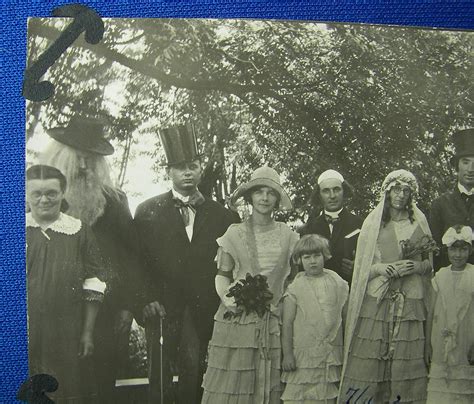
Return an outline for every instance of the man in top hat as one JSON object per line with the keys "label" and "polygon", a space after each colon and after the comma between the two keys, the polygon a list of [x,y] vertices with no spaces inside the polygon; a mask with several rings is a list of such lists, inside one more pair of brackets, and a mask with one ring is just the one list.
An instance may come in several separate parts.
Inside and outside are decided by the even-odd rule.
{"label": "man in top hat", "polygon": [[[167,159],[166,171],[172,183],[172,189],[168,192],[149,199],[138,206],[135,217],[145,263],[146,277],[149,286],[148,303],[143,310],[151,363],[150,370],[150,402],[160,402],[160,359],[163,365],[163,377],[164,403],[173,403],[172,377],[178,375],[177,404],[199,403],[202,392],[201,385],[208,343],[212,334],[214,315],[220,302],[214,287],[214,279],[217,272],[215,260],[217,249],[216,239],[222,235],[233,221],[231,213],[220,204],[202,195],[197,188],[202,176],[202,167],[192,126],[188,125],[161,130],[160,135]],[[163,318],[163,345],[161,348],[159,328],[153,326],[161,314]],[[160,348],[164,355],[160,358]]]}
{"label": "man in top hat", "polygon": [[302,235],[307,234],[317,234],[329,239],[331,253],[332,257],[325,263],[326,268],[333,270],[337,273],[350,284],[352,279],[353,263],[358,236],[363,220],[350,212],[344,207],[344,197],[349,196],[350,190],[349,186],[345,182],[343,176],[337,171],[331,169],[325,171],[319,176],[316,187],[313,194],[317,205],[322,205],[323,210],[319,215],[310,217],[300,232]]}
{"label": "man in top hat", "polygon": [[[455,155],[451,158],[450,163],[457,173],[457,183],[453,190],[447,192],[438,197],[432,204],[430,215],[430,226],[432,231],[433,237],[440,247],[442,244],[442,237],[446,230],[450,227],[457,224],[469,226],[474,229],[474,128],[470,128],[455,132],[453,135],[453,141],[455,149]],[[447,266],[449,263],[446,252],[442,251],[438,257],[435,257],[434,265],[436,270],[443,266]],[[469,262],[474,264],[474,255],[471,255]]]}
{"label": "man in top hat", "polygon": [[132,276],[139,264],[138,257],[134,244],[136,239],[133,235],[133,221],[125,193],[114,187],[110,174],[110,169],[105,157],[114,153],[114,147],[104,138],[104,125],[99,119],[75,116],[69,122],[67,126],[50,129],[48,133],[52,139],[50,145],[38,156],[42,163],[56,167],[65,175],[68,185],[65,196],[69,206],[66,213],[91,226],[104,259],[102,263],[107,280],[107,288],[102,306],[97,318],[94,338],[95,346],[94,356],[96,377],[99,390],[99,399],[101,403],[116,403],[115,384],[117,371],[121,369],[128,358],[128,347],[129,333],[132,320],[131,309],[139,286],[133,287],[137,276]]}

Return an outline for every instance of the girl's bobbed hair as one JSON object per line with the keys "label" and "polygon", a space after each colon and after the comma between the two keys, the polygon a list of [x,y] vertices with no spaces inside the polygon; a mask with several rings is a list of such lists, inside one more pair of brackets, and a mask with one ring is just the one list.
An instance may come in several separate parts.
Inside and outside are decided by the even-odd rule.
{"label": "girl's bobbed hair", "polygon": [[329,241],[325,238],[319,235],[315,234],[309,234],[303,236],[296,244],[291,259],[293,264],[300,267],[301,265],[301,257],[306,254],[319,253],[323,255],[325,261],[329,260],[331,256],[329,245]]}

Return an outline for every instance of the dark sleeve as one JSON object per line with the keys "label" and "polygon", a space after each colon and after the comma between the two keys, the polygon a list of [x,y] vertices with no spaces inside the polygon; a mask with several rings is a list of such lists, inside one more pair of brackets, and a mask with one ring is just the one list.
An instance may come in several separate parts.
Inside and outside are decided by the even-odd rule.
{"label": "dark sleeve", "polygon": [[127,197],[123,192],[119,191],[119,199],[112,203],[113,217],[112,223],[113,229],[112,229],[123,245],[133,247],[136,243],[136,238],[132,231],[133,225],[133,219],[130,210]]}
{"label": "dark sleeve", "polygon": [[443,223],[442,206],[441,199],[437,198],[432,204],[431,209],[429,215],[429,223],[432,234],[435,241],[436,241],[440,247],[443,234],[444,227]]}
{"label": "dark sleeve", "polygon": [[310,216],[305,224],[300,228],[298,232],[299,232],[300,236],[305,236],[303,235],[311,234],[315,233],[313,227],[314,229],[314,223],[316,219],[316,217],[314,216]]}
{"label": "dark sleeve", "polygon": [[226,224],[225,229],[224,233],[230,225],[233,224],[241,223],[241,219],[238,213],[229,209],[225,208],[226,212],[226,218],[225,222]]}
{"label": "dark sleeve", "polygon": [[153,223],[147,208],[143,205],[139,205],[136,211],[133,223],[134,231],[136,235],[138,254],[140,258],[140,269],[138,277],[141,291],[138,297],[137,305],[141,307],[140,311],[147,304],[153,301],[160,301],[160,296],[162,296],[162,284],[157,269],[160,265],[159,258],[151,252],[148,246],[148,242],[153,233]]}
{"label": "dark sleeve", "polygon": [[446,251],[442,244],[442,237],[444,233],[444,226],[445,228],[443,213],[443,206],[442,199],[438,197],[432,204],[431,209],[429,213],[429,224],[432,234],[433,238],[437,243],[440,248],[440,252],[433,257],[434,270],[436,271],[445,266],[449,264]]}
{"label": "dark sleeve", "polygon": [[[107,283],[106,275],[104,266],[102,265],[103,261],[95,236],[89,226],[82,224],[81,232],[83,233],[82,248],[81,254],[83,259],[83,271],[82,278],[84,282],[86,279],[97,278],[103,282]],[[96,301],[100,302],[103,301],[104,293],[92,290],[86,289],[84,291],[84,299],[90,301]]]}
{"label": "dark sleeve", "polygon": [[118,281],[115,285],[115,301],[122,309],[131,310],[136,317],[140,311],[138,308],[142,303],[144,292],[143,281],[141,277],[142,271],[141,267],[142,265],[139,255],[139,247],[137,233],[133,221],[126,195],[122,191],[117,191],[119,198],[111,202],[111,216],[109,221],[110,228],[107,230],[112,233],[116,244],[113,250],[116,255],[114,258],[114,264],[120,272],[118,276]]}
{"label": "dark sleeve", "polygon": [[91,228],[83,223],[81,231],[83,232],[83,239],[82,254],[84,261],[84,271],[83,273],[84,279],[98,277],[102,282],[107,282],[106,275],[103,264],[102,265],[103,259],[99,247],[93,232],[92,232]]}

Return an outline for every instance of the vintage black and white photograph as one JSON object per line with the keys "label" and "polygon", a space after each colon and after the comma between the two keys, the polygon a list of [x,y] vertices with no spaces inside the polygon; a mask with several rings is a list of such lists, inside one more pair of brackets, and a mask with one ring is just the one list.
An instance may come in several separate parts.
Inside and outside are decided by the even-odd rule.
{"label": "vintage black and white photograph", "polygon": [[[474,403],[474,145],[473,32],[385,26],[268,20],[168,19],[104,19],[104,38],[91,44],[80,34],[41,78],[53,84],[52,96],[42,101],[26,101],[26,239],[29,375],[46,374],[57,380],[58,388],[48,396],[57,403],[265,404],[326,403]],[[68,18],[30,18],[28,24],[27,64],[32,67],[72,23]]]}

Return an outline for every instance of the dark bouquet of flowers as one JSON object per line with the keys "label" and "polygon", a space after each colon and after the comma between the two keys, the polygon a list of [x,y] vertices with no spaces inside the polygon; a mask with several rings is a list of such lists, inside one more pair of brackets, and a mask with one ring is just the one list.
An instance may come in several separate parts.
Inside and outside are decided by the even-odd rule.
{"label": "dark bouquet of flowers", "polygon": [[248,314],[255,311],[259,317],[263,317],[266,312],[270,310],[270,303],[273,297],[272,293],[269,289],[266,276],[258,275],[253,276],[249,273],[247,273],[245,279],[240,279],[234,286],[229,289],[229,293],[225,296],[234,298],[237,308],[237,312],[227,311],[224,315],[224,319],[230,319],[234,317],[239,317],[244,312]]}
{"label": "dark bouquet of flowers", "polygon": [[437,245],[435,240],[431,236],[427,235],[424,235],[414,242],[408,240],[404,240],[400,241],[402,252],[403,259],[409,259],[421,254],[422,256],[426,256],[427,254],[431,252],[437,255],[439,251],[439,247]]}

